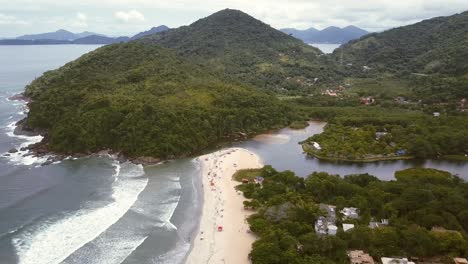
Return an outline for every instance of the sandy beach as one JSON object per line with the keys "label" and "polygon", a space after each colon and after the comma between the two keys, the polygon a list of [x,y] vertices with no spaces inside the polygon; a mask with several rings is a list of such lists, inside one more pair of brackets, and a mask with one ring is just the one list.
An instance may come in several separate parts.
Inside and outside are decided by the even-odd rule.
{"label": "sandy beach", "polygon": [[[202,165],[202,178],[204,197],[204,202],[201,219],[200,226],[196,236],[192,250],[189,255],[186,263],[192,264],[213,263],[241,264],[246,263],[250,263],[248,256],[252,244],[255,240],[255,236],[248,232],[249,228],[245,218],[253,212],[243,209],[243,203],[244,199],[243,195],[235,190],[235,186],[239,184],[232,179],[233,175],[237,170],[251,168],[261,168],[263,165],[258,156],[248,150],[239,148],[231,148],[218,151],[198,158]],[[222,231],[217,230],[222,226]]]}

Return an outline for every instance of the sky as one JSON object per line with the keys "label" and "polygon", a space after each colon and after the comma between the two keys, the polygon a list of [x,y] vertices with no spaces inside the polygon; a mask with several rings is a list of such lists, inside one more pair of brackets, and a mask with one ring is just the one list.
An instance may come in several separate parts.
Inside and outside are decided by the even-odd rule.
{"label": "sky", "polygon": [[132,35],[137,33],[162,24],[172,27],[187,25],[199,19],[226,8],[239,9],[276,28],[292,28],[305,29],[311,27],[322,29],[328,26],[343,26],[354,25],[372,32],[376,32],[399,26],[411,24],[433,17],[450,15],[468,10],[468,0],[272,0],[197,0],[63,0],[0,0],[0,37],[13,37],[25,34],[49,32],[61,29],[65,29],[75,32],[89,31],[113,36]]}

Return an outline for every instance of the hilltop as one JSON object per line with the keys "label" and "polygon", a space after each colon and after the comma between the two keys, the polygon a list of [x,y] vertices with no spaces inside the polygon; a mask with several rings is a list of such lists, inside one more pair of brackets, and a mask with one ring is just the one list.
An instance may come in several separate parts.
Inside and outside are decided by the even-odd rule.
{"label": "hilltop", "polygon": [[335,79],[336,75],[320,50],[305,44],[301,41],[282,32],[238,10],[226,9],[205,18],[201,19],[190,25],[167,31],[141,39],[140,41],[146,43],[153,43],[176,50],[179,55],[190,58],[216,71],[218,75],[227,80],[246,83],[271,90],[282,91],[306,89],[312,85],[315,78],[321,81],[331,81]]}

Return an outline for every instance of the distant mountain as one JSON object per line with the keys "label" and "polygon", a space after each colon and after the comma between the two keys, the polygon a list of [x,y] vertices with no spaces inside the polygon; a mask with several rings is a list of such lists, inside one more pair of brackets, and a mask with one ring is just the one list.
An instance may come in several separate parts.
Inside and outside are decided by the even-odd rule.
{"label": "distant mountain", "polygon": [[128,37],[119,37],[115,38],[103,36],[95,35],[85,37],[81,38],[72,41],[72,44],[110,44],[124,42],[130,41]]}
{"label": "distant mountain", "polygon": [[326,28],[322,30],[318,30],[314,28],[310,28],[306,30],[299,30],[290,28],[282,29],[280,30],[295,37],[302,40],[307,43],[332,43],[341,44],[349,42],[350,40],[357,39],[369,33],[367,31],[354,26],[349,26],[342,28],[332,26]]}
{"label": "distant mountain", "polygon": [[24,35],[13,39],[4,39],[0,38],[0,45],[42,45],[75,44],[110,44],[124,42],[139,39],[146,36],[158,33],[163,32],[169,29],[167,26],[163,25],[162,26],[154,27],[147,31],[141,32],[130,38],[125,36],[119,37],[108,37],[104,35],[86,31],[81,33],[73,33],[63,29],[48,33]]}
{"label": "distant mountain", "polygon": [[54,32],[35,34],[24,35],[16,38],[16,39],[25,40],[41,40],[45,39],[50,40],[58,40],[73,41],[73,40],[89,36],[95,35],[104,36],[99,34],[91,32],[74,33],[66,30],[61,29]]}
{"label": "distant mountain", "polygon": [[160,26],[151,28],[150,30],[142,32],[139,33],[130,38],[130,40],[133,40],[141,38],[148,35],[154,34],[165,31],[170,29],[170,28],[164,25],[162,25]]}
{"label": "distant mountain", "polygon": [[1,39],[0,41],[0,45],[54,45],[69,44],[73,44],[69,41],[65,40],[60,40],[40,39],[36,40],[16,39]]}

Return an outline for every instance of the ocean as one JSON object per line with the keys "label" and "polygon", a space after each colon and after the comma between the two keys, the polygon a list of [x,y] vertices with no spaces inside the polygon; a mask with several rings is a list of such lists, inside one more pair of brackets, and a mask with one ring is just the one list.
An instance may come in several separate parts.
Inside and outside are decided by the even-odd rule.
{"label": "ocean", "polygon": [[55,45],[51,46],[0,46],[0,240],[0,263],[36,263],[182,263],[190,248],[191,237],[198,224],[194,219],[200,212],[202,198],[198,184],[200,172],[197,163],[190,159],[171,161],[163,165],[146,167],[129,163],[120,164],[110,157],[96,156],[77,159],[70,158],[47,166],[41,166],[45,159],[28,156],[27,150],[12,154],[6,153],[13,148],[20,148],[34,142],[40,141],[41,137],[17,136],[13,134],[14,124],[25,116],[26,109],[24,102],[12,101],[7,98],[24,91],[24,86],[46,71],[57,68],[100,46],[94,45]]}

